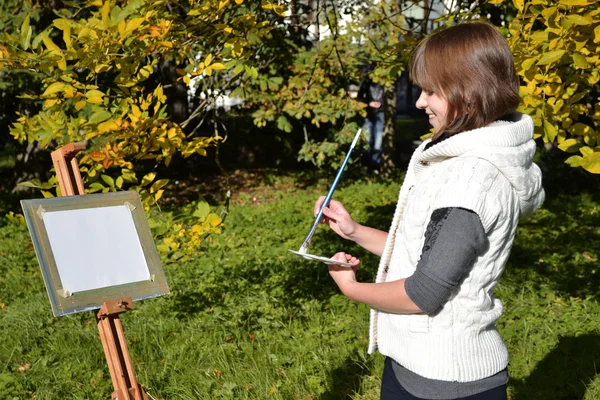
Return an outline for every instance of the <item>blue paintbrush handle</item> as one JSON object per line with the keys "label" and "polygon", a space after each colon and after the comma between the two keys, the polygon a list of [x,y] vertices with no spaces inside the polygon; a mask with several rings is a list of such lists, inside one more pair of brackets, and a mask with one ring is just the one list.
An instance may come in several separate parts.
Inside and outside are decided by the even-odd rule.
{"label": "blue paintbrush handle", "polygon": [[300,250],[301,252],[303,248],[307,249],[310,241],[323,215],[323,208],[328,206],[332,196],[341,177],[347,163],[356,144],[361,133],[362,129],[359,129],[341,166],[338,171],[336,176],[327,194],[325,199],[322,204],[311,228],[308,234],[302,244]]}

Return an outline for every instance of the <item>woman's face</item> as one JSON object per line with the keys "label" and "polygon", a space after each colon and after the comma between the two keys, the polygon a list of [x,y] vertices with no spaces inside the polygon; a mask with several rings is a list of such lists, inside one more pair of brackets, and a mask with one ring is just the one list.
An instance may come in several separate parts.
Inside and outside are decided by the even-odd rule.
{"label": "woman's face", "polygon": [[438,133],[440,128],[445,124],[447,115],[448,103],[442,96],[436,93],[423,90],[419,98],[416,103],[416,107],[425,111],[429,117],[429,123],[434,127],[434,133]]}

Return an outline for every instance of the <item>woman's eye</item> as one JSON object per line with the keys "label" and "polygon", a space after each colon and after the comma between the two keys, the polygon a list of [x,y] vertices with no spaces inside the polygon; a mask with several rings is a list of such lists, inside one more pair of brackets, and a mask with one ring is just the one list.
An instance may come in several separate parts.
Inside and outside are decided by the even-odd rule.
{"label": "woman's eye", "polygon": [[427,95],[430,96],[434,95],[434,91],[426,91]]}

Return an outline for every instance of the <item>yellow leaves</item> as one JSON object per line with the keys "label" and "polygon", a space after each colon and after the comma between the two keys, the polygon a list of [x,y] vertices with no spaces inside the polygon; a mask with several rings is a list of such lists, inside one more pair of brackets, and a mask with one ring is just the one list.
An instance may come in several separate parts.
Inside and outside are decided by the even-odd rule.
{"label": "yellow leaves", "polygon": [[124,19],[120,21],[119,22],[117,25],[117,29],[122,39],[126,34],[125,30],[126,28],[126,22]]}
{"label": "yellow leaves", "polygon": [[101,10],[102,22],[104,29],[108,29],[110,21],[110,17],[109,16],[111,7],[110,0],[106,0],[103,5]]}
{"label": "yellow leaves", "polygon": [[162,179],[155,181],[150,188],[150,193],[156,193],[161,192],[163,187],[167,185],[169,183],[169,179]]}
{"label": "yellow leaves", "polygon": [[175,250],[179,248],[181,244],[175,241],[174,239],[168,237],[163,240],[164,244],[168,246],[171,250]]}
{"label": "yellow leaves", "polygon": [[600,25],[599,25],[594,28],[594,40],[593,38],[594,43],[600,43]]}
{"label": "yellow leaves", "polygon": [[154,180],[156,176],[156,172],[151,172],[147,174],[142,178],[141,186],[147,186]]}
{"label": "yellow leaves", "polygon": [[42,32],[39,36],[44,44],[51,54],[59,57],[59,60],[57,61],[57,65],[62,71],[66,70],[66,60],[63,54],[61,49],[55,44],[49,36],[47,32]]}
{"label": "yellow leaves", "polygon": [[212,213],[208,215],[205,221],[206,224],[213,228],[215,228],[222,224],[222,218],[221,218],[217,215],[213,213]]}
{"label": "yellow leaves", "polygon": [[85,93],[85,97],[87,98],[87,102],[91,104],[100,104],[104,101],[103,100],[104,93],[98,90],[90,90]]}
{"label": "yellow leaves", "polygon": [[[228,68],[225,65],[219,62],[211,63],[213,60],[213,55],[209,53],[206,57],[205,60],[198,65],[198,70],[193,72],[192,75],[199,75],[203,73],[208,76],[212,75],[213,70],[224,70]],[[184,76],[184,83],[186,80]],[[190,82],[185,82],[188,84]]]}
{"label": "yellow leaves", "polygon": [[94,68],[94,72],[99,73],[105,72],[109,70],[111,67],[110,65],[100,63],[102,64],[97,64]]}
{"label": "yellow leaves", "polygon": [[592,152],[586,154],[580,161],[580,166],[589,172],[596,174],[600,174],[600,152]]}
{"label": "yellow leaves", "polygon": [[154,98],[156,98],[159,103],[163,103],[166,102],[167,98],[164,94],[162,85],[159,84],[153,92]]}
{"label": "yellow leaves", "polygon": [[556,13],[557,11],[557,7],[547,7],[542,10],[541,15],[547,20],[551,19]]}
{"label": "yellow leaves", "polygon": [[573,153],[578,152],[582,145],[577,139],[572,138],[564,140],[561,144],[557,145],[559,149],[568,153]]}
{"label": "yellow leaves", "polygon": [[550,122],[544,119],[543,123],[543,127],[545,135],[545,141],[549,143],[555,142],[554,141],[558,133],[558,127]]}
{"label": "yellow leaves", "polygon": [[545,85],[543,88],[543,92],[548,96],[555,96],[559,93],[562,86],[558,84],[553,84],[552,83]]}
{"label": "yellow leaves", "polygon": [[116,130],[120,127],[112,120],[111,120],[100,123],[97,128],[98,134],[102,134],[115,130]]}
{"label": "yellow leaves", "polygon": [[584,146],[580,148],[580,152],[584,157],[592,155],[594,152],[594,150],[587,146]]}
{"label": "yellow leaves", "polygon": [[150,65],[146,65],[140,69],[137,75],[137,78],[140,82],[145,80],[149,78],[153,71],[153,67]]}
{"label": "yellow leaves", "polygon": [[537,57],[532,57],[534,58],[529,58],[523,61],[523,62],[521,65],[524,71],[526,71],[534,65],[537,60]]}
{"label": "yellow leaves", "polygon": [[156,236],[158,251],[166,255],[170,254],[175,257],[179,258],[187,254],[197,252],[199,247],[207,236],[214,233],[220,233],[223,223],[223,219],[215,213],[211,212],[210,207],[205,201],[199,201],[192,215],[186,215],[182,217],[173,218],[172,214],[168,214],[167,221],[159,222],[153,219],[149,219],[149,223]]}
{"label": "yellow leaves", "polygon": [[594,69],[590,72],[584,77],[585,82],[589,85],[592,86],[597,84],[600,80],[600,74],[598,70]]}
{"label": "yellow leaves", "polygon": [[571,14],[566,17],[569,21],[576,25],[585,26],[590,25],[594,22],[593,21],[590,17],[578,15],[576,14]]}
{"label": "yellow leaves", "polygon": [[42,97],[47,97],[53,94],[55,94],[64,90],[64,89],[67,85],[61,82],[57,82],[53,83],[46,89],[42,95]]}
{"label": "yellow leaves", "polygon": [[54,26],[56,26],[59,30],[63,31],[63,40],[68,50],[72,49],[71,34],[71,28],[70,21],[66,19],[62,18],[64,19],[57,19],[53,21]]}
{"label": "yellow leaves", "polygon": [[[273,11],[280,16],[283,17],[285,16],[285,8],[283,5],[279,5],[270,3],[267,1],[263,1],[261,5],[262,8],[266,10],[271,10]],[[514,1],[521,2],[522,4],[523,0],[512,0]]]}
{"label": "yellow leaves", "polygon": [[47,109],[51,107],[60,102],[60,100],[58,99],[48,99],[44,101],[43,106],[44,109]]}
{"label": "yellow leaves", "polygon": [[581,123],[576,123],[570,127],[569,131],[573,134],[577,136],[588,136],[594,133],[592,128],[589,126],[585,124]]}
{"label": "yellow leaves", "polygon": [[544,42],[548,41],[549,36],[549,32],[547,31],[536,31],[530,35],[530,39],[537,42]]}
{"label": "yellow leaves", "polygon": [[560,5],[569,6],[585,6],[593,4],[597,2],[597,0],[560,0],[559,3]]}
{"label": "yellow leaves", "polygon": [[221,11],[225,6],[229,4],[229,0],[220,0],[219,3],[218,7],[217,12]]}
{"label": "yellow leaves", "polygon": [[512,0],[513,4],[515,7],[519,12],[523,12],[524,8],[524,0]]}
{"label": "yellow leaves", "polygon": [[225,65],[221,63],[213,63],[211,66],[212,69],[215,70],[222,70],[226,69]]}
{"label": "yellow leaves", "polygon": [[133,18],[132,20],[128,21],[126,26],[125,28],[125,32],[128,33],[132,32],[139,28],[141,25],[145,20],[145,18]]}
{"label": "yellow leaves", "polygon": [[133,183],[137,183],[137,178],[135,174],[132,170],[127,168],[123,168],[121,171],[121,175],[126,182]]}
{"label": "yellow leaves", "polygon": [[575,65],[576,68],[581,69],[585,69],[590,67],[590,66],[588,62],[584,56],[580,53],[576,52],[572,54],[573,61]]}
{"label": "yellow leaves", "polygon": [[113,131],[121,129],[123,127],[125,127],[121,118],[111,119],[113,116],[111,112],[105,110],[101,110],[94,113],[87,122],[87,125],[97,125],[94,131],[89,133],[84,137],[88,140],[103,134]]}
{"label": "yellow leaves", "polygon": [[91,35],[92,30],[88,27],[87,26],[82,26],[77,34],[77,39],[79,40],[90,37]]}
{"label": "yellow leaves", "polygon": [[137,105],[133,104],[131,107],[131,110],[130,117],[133,117],[132,120],[138,120],[142,117],[142,113],[140,109]]}
{"label": "yellow leaves", "polygon": [[556,51],[551,51],[544,53],[540,59],[537,64],[540,65],[547,65],[555,62],[559,60],[564,55],[566,51],[564,50],[554,50]]}

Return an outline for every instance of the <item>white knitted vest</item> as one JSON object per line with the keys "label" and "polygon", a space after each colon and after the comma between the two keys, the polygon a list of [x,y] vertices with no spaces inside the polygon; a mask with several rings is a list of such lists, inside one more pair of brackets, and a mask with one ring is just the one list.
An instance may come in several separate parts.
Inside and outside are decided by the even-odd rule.
{"label": "white knitted vest", "polygon": [[492,293],[507,261],[519,217],[532,212],[540,206],[544,197],[539,169],[531,160],[536,148],[532,139],[533,125],[529,117],[519,115],[519,121],[513,123],[501,122],[492,124],[488,127],[455,135],[423,152],[426,141],[414,153],[399,195],[399,199],[377,274],[377,282],[393,281],[411,276],[415,271],[423,247],[426,228],[433,210],[444,207],[460,207],[474,211],[479,215],[489,242],[488,250],[476,259],[472,268],[444,306],[433,315],[407,315],[393,314],[372,310],[371,317],[369,354],[378,348],[381,353],[391,357],[406,368],[426,378],[448,381],[469,382],[490,376],[505,368],[508,363],[508,352],[494,324],[502,312],[502,304]]}

